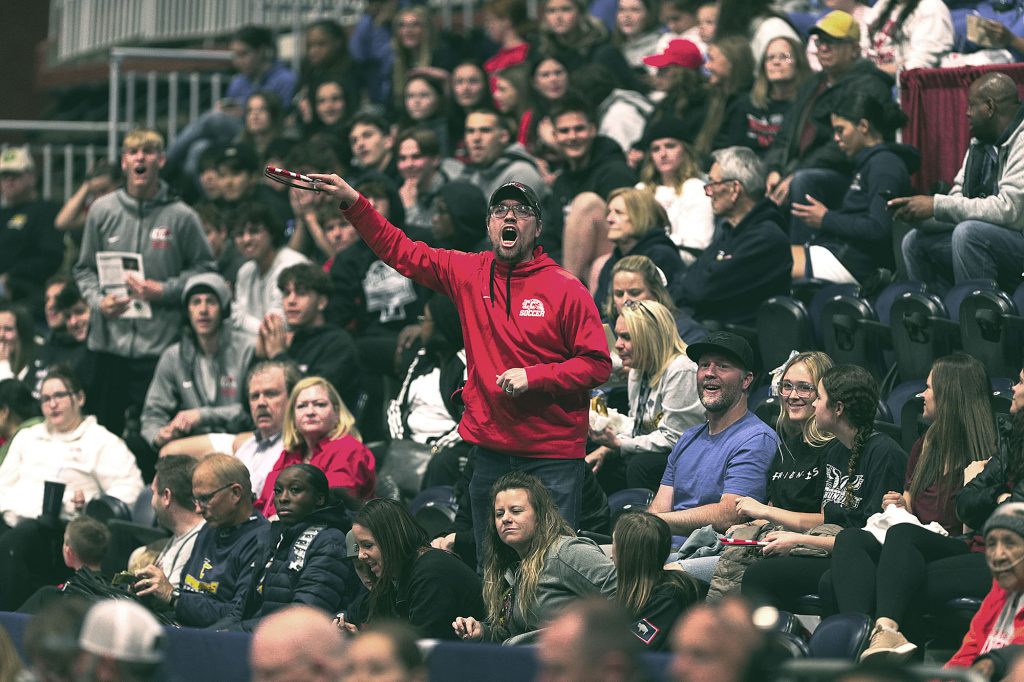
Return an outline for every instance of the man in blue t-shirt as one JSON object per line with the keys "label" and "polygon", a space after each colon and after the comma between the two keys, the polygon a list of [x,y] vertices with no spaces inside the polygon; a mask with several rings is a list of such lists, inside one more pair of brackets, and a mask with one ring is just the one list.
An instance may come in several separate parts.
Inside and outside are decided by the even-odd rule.
{"label": "man in blue t-shirt", "polygon": [[688,535],[695,530],[710,524],[720,533],[745,520],[736,513],[736,499],[747,496],[765,501],[768,470],[778,446],[776,432],[747,409],[748,392],[753,380],[753,352],[745,339],[728,332],[714,332],[704,342],[688,345],[687,355],[698,364],[697,379],[699,397],[706,410],[708,422],[684,432],[670,454],[661,485],[649,509],[663,518],[669,525],[674,535]]}

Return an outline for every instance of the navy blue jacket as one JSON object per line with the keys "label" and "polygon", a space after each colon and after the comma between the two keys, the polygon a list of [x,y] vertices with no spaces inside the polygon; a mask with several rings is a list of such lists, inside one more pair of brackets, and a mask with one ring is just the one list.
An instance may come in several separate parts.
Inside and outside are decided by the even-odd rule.
{"label": "navy blue jacket", "polygon": [[304,604],[321,609],[332,615],[345,608],[358,590],[360,583],[347,557],[345,535],[351,524],[343,508],[329,507],[316,511],[295,525],[286,525],[278,521],[272,523],[270,529],[270,541],[257,559],[242,616],[242,630],[252,630],[261,618],[291,604]]}
{"label": "navy blue jacket", "polygon": [[241,525],[230,527],[214,527],[207,525],[197,535],[193,551],[183,571],[180,585],[181,595],[175,607],[175,618],[180,624],[196,627],[207,627],[236,611],[240,611],[252,578],[254,561],[266,544],[270,525],[263,515],[256,511]]}
{"label": "navy blue jacket", "polygon": [[881,195],[887,191],[897,198],[911,194],[910,174],[916,171],[920,163],[920,156],[916,149],[907,145],[883,143],[860,151],[854,158],[855,170],[852,180],[839,209],[828,211],[825,215],[820,230],[814,233],[812,243],[826,247],[858,281],[863,283],[878,267],[894,268],[894,255],[892,241],[892,217],[886,206],[887,198]]}
{"label": "navy blue jacket", "polygon": [[668,237],[663,228],[657,228],[642,237],[628,254],[623,254],[616,245],[600,273],[595,298],[599,310],[603,310],[607,303],[612,281],[612,271],[617,262],[627,256],[647,256],[662,270],[670,287],[682,275],[686,268],[679,254],[679,247]]}
{"label": "navy blue jacket", "polygon": [[689,268],[672,293],[678,307],[692,314],[698,321],[715,320],[724,323],[753,324],[759,304],[773,295],[788,295],[791,285],[792,256],[788,237],[785,230],[786,220],[775,204],[768,199],[763,199],[733,228],[724,222],[717,231],[714,240]]}

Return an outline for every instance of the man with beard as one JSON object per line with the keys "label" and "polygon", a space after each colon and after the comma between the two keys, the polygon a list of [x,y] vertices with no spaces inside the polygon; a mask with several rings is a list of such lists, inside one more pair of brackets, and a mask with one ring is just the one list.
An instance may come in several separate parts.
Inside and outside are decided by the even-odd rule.
{"label": "man with beard", "polygon": [[514,181],[501,186],[489,199],[487,228],[493,251],[475,254],[435,249],[414,241],[384,219],[366,200],[339,176],[313,174],[323,190],[340,201],[343,212],[382,261],[412,279],[453,299],[465,334],[467,381],[463,394],[466,409],[458,431],[465,441],[474,445],[475,466],[469,489],[477,547],[482,547],[484,530],[491,521],[490,488],[501,475],[514,469],[534,474],[545,484],[569,525],[575,528],[580,516],[590,389],[606,381],[612,368],[598,312],[586,288],[535,245],[543,227],[539,203],[532,188]]}
{"label": "man with beard", "polygon": [[979,278],[996,280],[1005,291],[1012,291],[1021,281],[1021,263],[1024,258],[1024,236],[1021,229],[1024,209],[1024,110],[1019,99],[1015,82],[1005,74],[990,71],[976,79],[969,88],[967,114],[972,139],[963,163],[947,195],[924,195],[891,199],[888,207],[897,209],[894,216],[897,220],[929,222],[907,233],[901,246],[910,279],[922,281],[941,290],[952,284]]}
{"label": "man with beard", "polygon": [[707,413],[707,422],[684,432],[670,454],[661,485],[649,509],[663,518],[675,535],[688,535],[697,529],[711,524],[718,532],[725,532],[730,526],[746,521],[736,511],[736,499],[747,496],[765,501],[768,470],[778,447],[778,438],[774,430],[747,409],[748,394],[753,378],[753,351],[743,338],[728,332],[714,332],[704,342],[688,345],[687,354],[698,366],[697,379],[699,397]]}

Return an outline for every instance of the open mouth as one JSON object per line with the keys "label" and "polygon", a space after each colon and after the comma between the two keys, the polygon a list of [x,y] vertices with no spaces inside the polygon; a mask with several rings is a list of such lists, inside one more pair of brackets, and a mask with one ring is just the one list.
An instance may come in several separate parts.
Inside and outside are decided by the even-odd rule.
{"label": "open mouth", "polygon": [[717,394],[721,389],[721,385],[715,384],[706,384],[702,387],[705,394]]}
{"label": "open mouth", "polygon": [[518,238],[518,232],[513,227],[507,226],[501,230],[501,246],[508,248],[514,246]]}
{"label": "open mouth", "polygon": [[136,176],[144,176],[147,172],[147,168],[145,164],[138,164],[134,166],[133,171]]}

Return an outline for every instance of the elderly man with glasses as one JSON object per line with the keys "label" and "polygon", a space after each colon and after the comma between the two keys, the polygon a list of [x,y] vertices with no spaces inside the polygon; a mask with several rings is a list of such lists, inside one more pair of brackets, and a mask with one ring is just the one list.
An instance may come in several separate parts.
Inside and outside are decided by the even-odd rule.
{"label": "elderly man with glasses", "polygon": [[474,531],[479,551],[487,524],[493,522],[489,488],[507,471],[518,470],[534,474],[545,484],[568,523],[576,529],[581,513],[590,390],[607,380],[612,365],[596,305],[581,282],[556,264],[537,244],[543,226],[539,201],[533,189],[519,182],[510,182],[497,189],[490,198],[486,227],[493,251],[473,254],[432,248],[412,240],[385,219],[343,179],[335,175],[313,175],[325,192],[339,200],[345,215],[381,260],[411,279],[452,299],[458,310],[465,336],[467,379],[463,395],[466,408],[458,432],[473,448],[475,464],[470,486]]}
{"label": "elderly man with glasses", "polygon": [[673,293],[675,304],[700,321],[714,320],[723,323],[753,324],[759,304],[771,296],[787,295],[790,289],[792,257],[785,231],[785,219],[775,204],[764,196],[764,166],[753,151],[742,147],[729,147],[715,152],[705,191],[712,201],[712,210],[719,222],[714,240],[688,269]]}
{"label": "elderly man with glasses", "polygon": [[192,480],[192,494],[196,510],[207,522],[196,538],[191,556],[184,568],[179,586],[172,584],[161,569],[152,564],[139,572],[135,590],[139,596],[151,596],[155,602],[172,611],[175,619],[184,626],[205,627],[212,625],[236,610],[240,611],[252,578],[255,558],[268,540],[269,523],[258,511],[254,510],[249,471],[238,459],[225,454],[210,454],[195,467]]}

